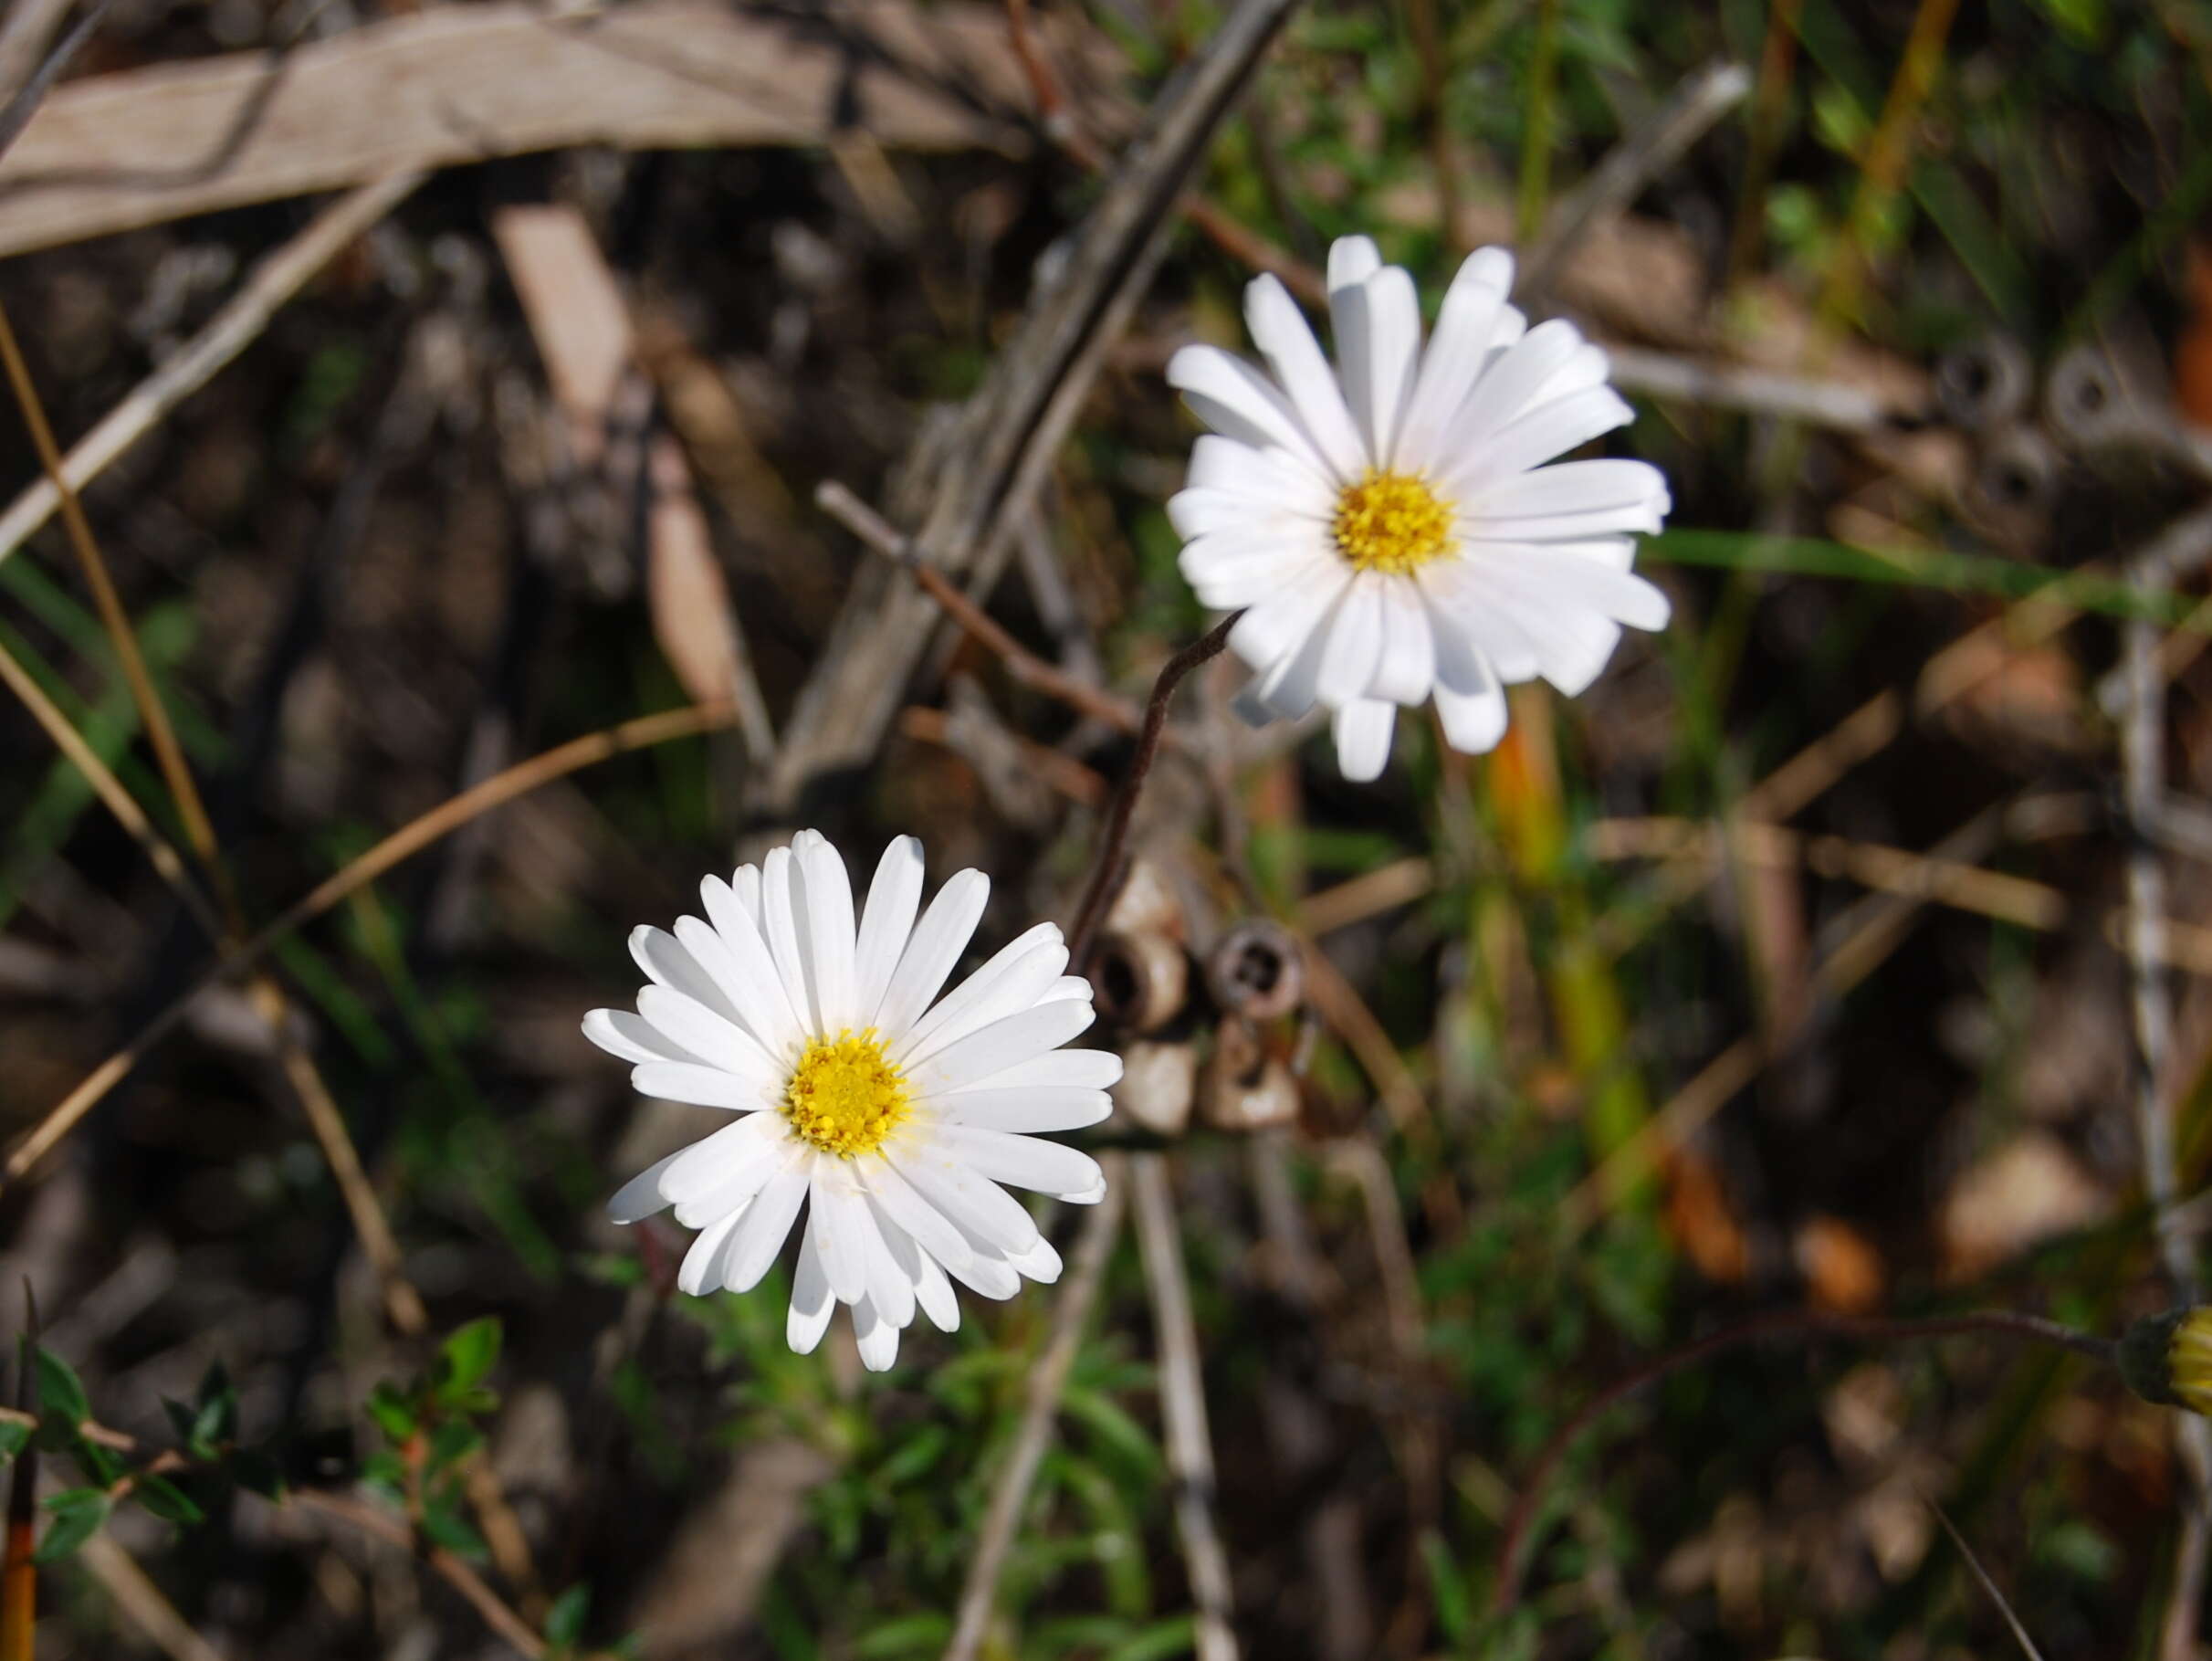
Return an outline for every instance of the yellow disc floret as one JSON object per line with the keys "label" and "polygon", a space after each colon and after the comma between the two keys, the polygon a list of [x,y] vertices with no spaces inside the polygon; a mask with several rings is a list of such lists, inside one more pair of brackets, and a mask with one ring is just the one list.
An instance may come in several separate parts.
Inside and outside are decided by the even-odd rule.
{"label": "yellow disc floret", "polygon": [[809,1043],[787,1086],[782,1111],[796,1133],[810,1145],[824,1152],[848,1158],[875,1151],[907,1116],[911,1106],[900,1069],[890,1062],[874,1029],[844,1032],[833,1039],[817,1037]]}
{"label": "yellow disc floret", "polygon": [[1454,505],[1436,494],[1420,475],[1369,469],[1341,491],[1332,524],[1338,551],[1358,569],[1405,574],[1448,551]]}

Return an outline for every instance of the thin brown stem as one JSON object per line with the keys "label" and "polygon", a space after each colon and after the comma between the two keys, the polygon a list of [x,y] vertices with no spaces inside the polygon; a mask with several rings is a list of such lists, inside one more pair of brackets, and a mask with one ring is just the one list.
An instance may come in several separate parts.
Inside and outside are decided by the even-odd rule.
{"label": "thin brown stem", "polygon": [[1838,1338],[1876,1343],[1977,1334],[2008,1337],[2052,1345],[2110,1365],[2115,1351],[2111,1341],[2030,1314],[1999,1310],[1976,1311],[1955,1316],[1899,1319],[1856,1317],[1813,1310],[1779,1310],[1751,1318],[1651,1360],[1605,1387],[1567,1418],[1539,1452],[1509,1515],[1497,1554],[1493,1608],[1499,1614],[1517,1605],[1529,1536],[1556,1471],[1574,1445],[1599,1416],[1634,1393],[1720,1354],[1781,1337]]}
{"label": "thin brown stem", "polygon": [[67,759],[78,768],[118,823],[136,840],[155,869],[213,941],[221,938],[221,923],[215,909],[172,844],[158,830],[112,772],[11,652],[0,645],[0,678],[25,706]]}
{"label": "thin brown stem", "polygon": [[1001,660],[1014,678],[1124,732],[1137,732],[1142,718],[1131,704],[1071,676],[1025,648],[944,574],[921,558],[914,543],[841,483],[828,480],[816,489],[815,503],[856,536],[867,548],[903,568],[959,626]]}
{"label": "thin brown stem", "polygon": [[548,1654],[543,1638],[491,1589],[469,1564],[442,1547],[425,1547],[404,1523],[351,1497],[314,1489],[293,1489],[286,1503],[337,1519],[414,1555],[474,1607],[488,1627],[508,1645],[534,1661]]}
{"label": "thin brown stem", "polygon": [[[216,843],[213,829],[166,711],[156,691],[130,622],[93,537],[78,497],[63,471],[63,459],[5,308],[0,304],[0,359],[46,474],[57,493],[67,532],[100,618],[113,646],[166,784],[195,854],[213,866]],[[224,882],[217,874],[215,878],[220,901]]]}
{"label": "thin brown stem", "polygon": [[1227,615],[1211,631],[1174,656],[1159,671],[1146,707],[1135,752],[1118,790],[1095,861],[1091,878],[1069,937],[1070,966],[1072,972],[1082,972],[1088,950],[1126,875],[1127,837],[1136,805],[1161,747],[1168,710],[1176,689],[1191,671],[1220,654],[1227,645],[1230,633],[1242,613]]}

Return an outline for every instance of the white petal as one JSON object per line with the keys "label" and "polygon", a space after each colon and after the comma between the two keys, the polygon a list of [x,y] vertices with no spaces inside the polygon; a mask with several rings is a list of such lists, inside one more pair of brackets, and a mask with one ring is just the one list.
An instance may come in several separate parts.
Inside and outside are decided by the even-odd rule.
{"label": "white petal", "polygon": [[738,868],[731,880],[732,892],[758,930],[764,933],[763,885],[760,867],[755,865],[748,864]]}
{"label": "white petal", "polygon": [[1333,613],[1314,630],[1297,650],[1288,655],[1246,689],[1245,696],[1263,709],[1266,720],[1297,720],[1311,710],[1316,699],[1320,667],[1330,640],[1335,620]]}
{"label": "white petal", "polygon": [[642,926],[633,930],[628,942],[634,958],[655,984],[683,994],[731,1020],[736,1014],[712,977],[670,932],[649,926]]}
{"label": "white petal", "polygon": [[680,1265],[676,1282],[678,1288],[688,1295],[702,1296],[715,1288],[708,1277],[717,1256],[740,1221],[742,1214],[734,1214],[719,1220],[702,1231],[694,1240]]}
{"label": "white petal", "polygon": [[1373,698],[1406,706],[1417,705],[1426,699],[1435,678],[1435,651],[1433,628],[1416,583],[1401,578],[1379,577],[1376,581],[1381,595],[1383,642],[1376,676],[1369,691]]}
{"label": "white petal", "polygon": [[1026,1252],[1010,1255],[1009,1261],[1012,1267],[1027,1277],[1042,1284],[1052,1284],[1059,1278],[1063,1269],[1062,1259],[1047,1239],[1041,1238]]}
{"label": "white petal", "polygon": [[710,877],[702,881],[701,893],[710,921],[729,961],[722,972],[737,982],[729,990],[734,1007],[771,1052],[780,1055],[797,1045],[803,1036],[803,1024],[782,972],[770,951],[753,909],[747,907],[731,888]]}
{"label": "white petal", "polygon": [[607,1204],[611,1220],[619,1225],[634,1224],[666,1208],[670,1203],[660,1192],[660,1180],[686,1150],[679,1150],[648,1167],[623,1185]]}
{"label": "white petal", "polygon": [[1419,362],[1421,340],[1419,300],[1410,278],[1402,268],[1382,267],[1362,284],[1345,290],[1338,314],[1338,349],[1346,366],[1346,389],[1373,466],[1385,469],[1394,467],[1396,437]]}
{"label": "white petal", "polygon": [[[1002,1252],[1026,1249],[1038,1236],[1037,1225],[1024,1207],[993,1183],[969,1168],[952,1150],[909,1136],[889,1153],[890,1162],[902,1176],[927,1200],[976,1242]],[[949,1270],[967,1278],[959,1268],[948,1263]]]}
{"label": "white petal", "polygon": [[823,1033],[820,1015],[806,972],[805,953],[801,938],[795,886],[795,857],[790,846],[771,849],[763,858],[761,886],[761,932],[800,1025],[810,1035]]}
{"label": "white petal", "polygon": [[599,1009],[589,1012],[582,1024],[584,1035],[598,1047],[623,1059],[636,1063],[658,1061],[693,1062],[697,1059],[633,1011]]}
{"label": "white petal", "polygon": [[1672,611],[1666,594],[1646,579],[1633,573],[1547,545],[1529,545],[1518,550],[1508,544],[1481,544],[1470,552],[1471,564],[1484,576],[1562,610],[1588,610],[1642,630],[1665,628]]}
{"label": "white petal", "polygon": [[1435,475],[1448,423],[1473,387],[1485,364],[1513,276],[1513,259],[1507,251],[1494,247],[1477,250],[1463,262],[1442,302],[1436,327],[1401,424],[1396,454],[1399,467],[1419,473]]}
{"label": "white petal", "polygon": [[1093,1001],[1094,990],[1087,978],[1078,975],[1063,975],[1042,992],[1037,998],[1038,1004],[1074,1000],[1089,1004]]}
{"label": "white petal", "polygon": [[865,1195],[844,1159],[826,1158],[816,1161],[812,1181],[811,1198],[823,1262],[837,1300],[851,1305],[867,1291],[867,1240],[875,1229]]}
{"label": "white petal", "polygon": [[869,1195],[884,1214],[933,1256],[945,1263],[965,1263],[972,1252],[960,1229],[919,1193],[881,1153],[854,1160],[852,1165]]}
{"label": "white petal", "polygon": [[1101,1172],[1096,1161],[1079,1150],[1038,1137],[1012,1134],[992,1130],[940,1122],[928,1133],[934,1141],[950,1150],[977,1172],[994,1181],[1055,1195],[1085,1192],[1100,1181]]}
{"label": "white petal", "polygon": [[743,1213],[724,1268],[724,1283],[729,1291],[745,1292],[758,1284],[779,1252],[809,1191],[812,1166],[819,1160],[805,1151],[776,1173]]}
{"label": "white petal", "polygon": [[960,1322],[958,1301],[944,1270],[930,1254],[917,1252],[914,1285],[917,1303],[938,1330],[949,1334],[957,1330]]}
{"label": "white petal", "polygon": [[895,1327],[903,1328],[911,1323],[915,1310],[914,1282],[890,1245],[890,1235],[898,1235],[903,1242],[907,1238],[870,1203],[867,1207],[871,1227],[864,1238],[866,1254],[867,1285],[866,1300]]}
{"label": "white petal", "polygon": [[1347,781],[1365,783],[1379,778],[1388,762],[1395,721],[1396,705],[1378,699],[1356,699],[1338,708],[1333,715],[1333,733],[1340,772]]}
{"label": "white petal", "polygon": [[1170,358],[1166,375],[1169,384],[1181,391],[1193,413],[1218,433],[1256,447],[1285,448],[1318,472],[1328,473],[1328,467],[1287,396],[1251,365],[1216,347],[1202,344],[1183,346]]}
{"label": "white petal", "polygon": [[1436,562],[1415,574],[1433,620],[1440,681],[1462,690],[1471,689],[1465,673],[1464,654],[1472,650],[1484,662],[1477,676],[1492,675],[1510,685],[1526,681],[1538,672],[1538,651],[1515,620],[1500,608],[1481,573],[1464,558]]}
{"label": "white petal", "polygon": [[1305,427],[1339,482],[1356,478],[1369,461],[1340,388],[1303,314],[1277,277],[1264,272],[1246,286],[1245,312],[1249,332],[1291,399]]}
{"label": "white petal", "polygon": [[[1246,522],[1253,516],[1327,518],[1334,510],[1337,489],[1333,482],[1295,451],[1274,446],[1256,447],[1218,435],[1202,435],[1194,442],[1183,495],[1194,498],[1193,506],[1202,508],[1207,499],[1217,497],[1237,502],[1242,510],[1237,522]],[[1178,515],[1170,499],[1170,520],[1177,523]]]}
{"label": "white petal", "polygon": [[687,916],[679,918],[675,928],[677,939],[714,980],[740,1024],[768,1055],[776,1055],[789,1048],[797,1034],[779,980],[762,950],[757,973],[748,973],[746,962],[714,927],[700,919]]}
{"label": "white petal", "polygon": [[891,1059],[907,1068],[988,1025],[1034,1005],[1042,993],[1061,976],[1069,957],[1058,926],[1046,921],[1033,927],[991,958],[914,1025],[890,1049]]}
{"label": "white petal", "polygon": [[775,1115],[750,1115],[722,1128],[681,1151],[663,1173],[658,1185],[665,1198],[680,1206],[715,1193],[738,1178],[760,1172],[763,1182],[794,1156],[794,1147],[784,1121]]}
{"label": "white petal", "polygon": [[1634,416],[1630,405],[1609,388],[1601,386],[1575,391],[1536,406],[1501,431],[1469,450],[1464,459],[1441,478],[1439,488],[1446,498],[1454,499],[1473,495],[1495,480],[1541,466],[1605,433],[1629,423]]}
{"label": "white petal", "polygon": [[1326,615],[1350,581],[1350,570],[1338,560],[1333,575],[1324,582],[1299,584],[1273,598],[1257,603],[1244,612],[1231,631],[1229,645],[1244,662],[1263,673],[1300,649]]}
{"label": "white petal", "polygon": [[1663,476],[1647,463],[1619,458],[1563,462],[1498,480],[1477,496],[1460,502],[1460,528],[1464,538],[1518,541],[1593,537],[1629,531],[1656,531],[1669,505]]}
{"label": "white petal", "polygon": [[1106,1192],[1106,1184],[1103,1172],[1098,1181],[1086,1189],[1060,1196],[1064,1203],[1077,1204],[1095,1204],[1103,1201]]}
{"label": "white petal", "polygon": [[989,878],[980,871],[970,869],[958,873],[942,887],[917,925],[888,984],[875,1021],[878,1033],[887,1044],[900,1039],[933,1000],[972,935],[989,898]]}
{"label": "white petal", "polygon": [[1123,1070],[1122,1057],[1109,1051],[1084,1049],[1055,1049],[1004,1070],[991,1080],[994,1089],[1070,1088],[1104,1090],[1120,1080]]}
{"label": "white petal", "polygon": [[1334,585],[1343,566],[1329,531],[1316,523],[1288,532],[1229,532],[1214,534],[1186,544],[1178,557],[1179,569],[1203,604],[1225,612],[1260,604],[1283,592],[1298,587]]}
{"label": "white petal", "polygon": [[1555,380],[1574,363],[1584,344],[1580,332],[1567,321],[1555,319],[1539,324],[1493,360],[1449,424],[1439,459],[1441,475],[1448,477],[1458,471],[1460,461],[1538,404],[1550,399]]}
{"label": "white petal", "polygon": [[1020,1291],[1022,1277],[1002,1255],[979,1251],[964,1268],[949,1271],[952,1277],[980,1295],[995,1300],[1006,1300]]}
{"label": "white petal", "polygon": [[[639,1014],[670,1039],[713,1067],[750,1079],[767,1080],[777,1076],[781,1068],[757,1039],[733,1021],[687,994],[655,984],[639,989]],[[646,1063],[648,1067],[677,1064]]]}
{"label": "white petal", "polygon": [[1326,263],[1326,284],[1333,304],[1336,292],[1348,286],[1364,282],[1380,268],[1381,262],[1377,245],[1368,237],[1356,235],[1337,238],[1331,244]]}
{"label": "white petal", "polygon": [[1068,999],[1038,1004],[985,1025],[907,1069],[912,1087],[924,1096],[934,1096],[990,1080],[996,1074],[1068,1041],[1092,1025],[1093,1010],[1088,1004]]}
{"label": "white petal", "polygon": [[776,1105],[781,1089],[774,1081],[760,1076],[742,1075],[718,1067],[685,1063],[647,1062],[633,1069],[632,1086],[641,1095],[656,1099],[749,1113]]}
{"label": "white petal", "polygon": [[910,836],[895,838],[884,850],[872,881],[860,922],[854,954],[856,1025],[874,1026],[883,996],[911,935],[918,907],[924,875],[924,861],[919,840]]}
{"label": "white petal", "polygon": [[828,841],[817,838],[795,857],[798,883],[794,898],[802,903],[802,941],[823,1035],[835,1035],[857,1025],[854,966],[855,924],[850,881],[842,857]]}
{"label": "white petal", "polygon": [[[883,1240],[908,1288],[910,1297],[938,1331],[960,1330],[960,1304],[953,1297],[953,1288],[938,1262],[878,1211],[876,1222],[883,1232]],[[908,1309],[906,1320],[914,1320],[914,1309]]]}
{"label": "white petal", "polygon": [[802,1241],[793,1277],[793,1288],[787,1317],[787,1346],[798,1354],[811,1353],[820,1342],[835,1305],[815,1242],[813,1224],[811,1215]]}
{"label": "white petal", "polygon": [[1370,573],[1355,579],[1336,615],[1319,660],[1314,694],[1321,703],[1333,709],[1367,695],[1377,676],[1382,645],[1382,579]]}
{"label": "white petal", "polygon": [[891,1323],[865,1299],[854,1306],[853,1318],[857,1348],[865,1367],[870,1372],[887,1371],[896,1361],[900,1329]]}
{"label": "white petal", "polygon": [[1029,1087],[961,1091],[933,1099],[928,1105],[941,1117],[953,1122],[1021,1133],[1071,1130],[1100,1122],[1110,1115],[1113,1102],[1105,1090],[1063,1087]]}
{"label": "white petal", "polygon": [[[781,1172],[803,1155],[805,1146],[785,1134],[720,1151],[720,1180],[712,1188],[693,1197],[677,1197],[675,1216],[685,1226],[699,1227],[748,1204]],[[687,1182],[687,1172],[674,1179],[677,1183]],[[664,1185],[675,1193],[673,1185],[665,1181]]]}
{"label": "white petal", "polygon": [[1494,679],[1484,689],[1472,693],[1454,690],[1440,683],[1433,696],[1448,742],[1456,750],[1470,754],[1485,753],[1495,746],[1506,729],[1508,710],[1503,689]]}

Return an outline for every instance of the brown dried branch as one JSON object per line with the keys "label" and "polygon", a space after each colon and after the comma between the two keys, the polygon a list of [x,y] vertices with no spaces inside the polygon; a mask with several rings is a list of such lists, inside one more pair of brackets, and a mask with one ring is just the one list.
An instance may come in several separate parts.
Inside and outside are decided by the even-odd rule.
{"label": "brown dried branch", "polygon": [[1100,1159],[1106,1187],[1106,1198],[1088,1211],[1073,1253],[1067,1279],[1056,1303],[1047,1345],[1030,1370],[1023,1415],[995,1480],[955,1615],[954,1628],[942,1661],[975,1661],[983,1643],[993,1608],[998,1582],[1012,1549],[1035,1475],[1051,1438],[1054,1420],[1092,1309],[1096,1301],[1126,1204],[1127,1156],[1107,1151]]}

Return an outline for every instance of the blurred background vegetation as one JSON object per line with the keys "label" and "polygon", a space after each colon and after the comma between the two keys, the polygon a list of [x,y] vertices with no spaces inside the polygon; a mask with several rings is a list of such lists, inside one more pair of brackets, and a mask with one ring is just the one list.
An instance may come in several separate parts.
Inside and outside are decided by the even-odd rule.
{"label": "blurred background vegetation", "polygon": [[[1240,916],[1271,914],[1318,943],[1295,1118],[1259,1135],[1201,1123],[1170,1155],[1218,1463],[1215,1498],[1244,1654],[1897,1657],[2001,1655],[2016,1642],[1933,1506],[1956,1525],[2046,1656],[2199,1655],[2203,1509],[2171,1417],[2097,1370],[1971,1338],[1938,1344],[1779,1341],[1718,1356],[1599,1421],[1560,1475],[1530,1550],[1526,1592],[1494,1615],[1508,1509],[1546,1437],[1594,1393],[1683,1342],[1759,1309],[1921,1314],[1993,1306],[2111,1331],[2170,1300],[2146,1201],[2143,1107],[2172,1114],[2174,1183],[2190,1214],[2212,1153],[2212,669],[2194,580],[2212,553],[2212,12],[2190,0],[1327,0],[1297,8],[1190,180],[1200,201],[1110,350],[1010,564],[982,597],[1026,645],[1131,697],[1207,622],[1177,573],[1164,503],[1195,431],[1161,382],[1181,341],[1239,339],[1253,247],[1309,269],[1346,233],[1410,267],[1431,306],[1472,247],[1493,240],[1548,259],[1519,299],[1616,347],[1639,412],[1613,453],[1665,469],[1672,523],[1642,562],[1674,598],[1663,636],[1629,640],[1597,687],[1520,697],[1505,746],[1470,761],[1401,722],[1397,765],[1373,787],[1337,778],[1325,737],[1239,733],[1219,662],[1192,683],[1141,845],[1199,946]],[[358,889],[273,960],[386,1213],[428,1338],[385,1320],[378,1277],[249,993],[219,986],[0,1204],[6,1288],[33,1285],[90,1413],[152,1446],[249,1444],[297,1489],[343,1493],[466,1560],[566,1651],[895,1661],[939,1654],[1057,1293],[969,1304],[959,1335],[910,1334],[894,1372],[865,1376],[841,1328],[797,1359],[784,1346],[781,1272],[743,1298],[673,1292],[674,1226],[602,1222],[621,1178],[696,1130],[696,1116],[636,1101],[577,1023],[627,1002],[634,924],[668,923],[705,873],[808,823],[859,867],[890,835],[917,834],[933,878],[981,865],[995,878],[980,947],[1063,917],[1128,741],[1028,688],[957,637],[925,657],[867,765],[816,776],[771,811],[739,731],[628,753],[535,789]],[[357,237],[110,468],[86,506],[250,920],[260,924],[372,844],[498,768],[747,675],[781,731],[868,555],[811,505],[835,480],[880,503],[931,407],[984,385],[1147,110],[1216,33],[1209,0],[1052,0],[1032,17],[1046,82],[1065,94],[1043,123],[996,6],[901,1],[836,9],[837,27],[960,22],[1001,74],[948,95],[979,128],[913,145],[851,99],[796,142],[581,144],[442,168]],[[344,1518],[274,1506],[189,1460],[183,1502],[118,1507],[107,1541],[46,1572],[39,1653],[509,1654],[446,1579]],[[90,788],[13,701],[0,713],[0,1112],[20,1132],[190,986],[213,950]],[[1009,1561],[985,1654],[1144,1661],[1196,1643],[1137,1250],[1112,1258]],[[302,233],[316,205],[274,199],[7,243],[52,180],[0,169],[0,296],[66,448],[219,311],[258,259]],[[58,527],[0,554],[0,639],[172,839],[190,845],[94,604]],[[493,7],[112,0],[53,99],[100,78],[342,49],[348,37]],[[586,321],[597,282],[634,357],[618,393],[577,427],[560,318]],[[553,249],[498,228],[546,204],[589,234]],[[1,423],[10,492],[40,476],[21,421]],[[811,39],[812,8],[733,8]],[[412,1515],[404,1449],[435,1445]]]}

